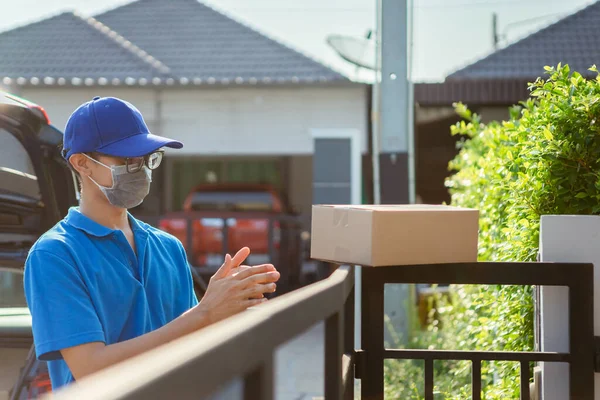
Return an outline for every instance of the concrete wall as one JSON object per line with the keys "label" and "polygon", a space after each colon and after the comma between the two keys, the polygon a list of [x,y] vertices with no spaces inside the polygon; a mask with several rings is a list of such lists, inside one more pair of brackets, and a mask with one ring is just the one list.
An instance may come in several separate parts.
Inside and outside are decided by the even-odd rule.
{"label": "concrete wall", "polygon": [[[367,93],[364,86],[332,87],[299,87],[214,88],[180,88],[164,89],[159,97],[154,88],[24,88],[19,95],[41,105],[46,109],[54,125],[62,129],[73,110],[80,104],[96,96],[115,96],[129,101],[139,108],[150,127],[186,143],[184,148],[175,155],[238,155],[311,154],[313,149],[310,129],[329,128],[354,128],[363,133],[363,152],[366,148],[367,116]],[[160,109],[163,117],[161,130],[157,127],[156,120]]]}

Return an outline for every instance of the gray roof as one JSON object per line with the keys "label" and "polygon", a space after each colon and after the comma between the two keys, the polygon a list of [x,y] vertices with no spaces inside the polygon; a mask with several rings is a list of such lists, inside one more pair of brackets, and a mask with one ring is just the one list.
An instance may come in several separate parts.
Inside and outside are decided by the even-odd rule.
{"label": "gray roof", "polygon": [[39,84],[53,85],[60,84],[111,85],[180,84],[246,84],[277,83],[347,82],[347,78],[324,65],[195,0],[138,0],[91,18],[84,18],[75,13],[66,13],[0,34],[0,83],[24,85]]}
{"label": "gray roof", "polygon": [[600,3],[597,2],[533,34],[449,75],[446,80],[499,79],[533,79],[544,74],[544,65],[555,66],[560,62],[564,64],[569,64],[571,70],[575,70],[585,75],[591,75],[587,69],[595,64],[600,64]]}
{"label": "gray roof", "polygon": [[116,79],[125,81],[127,78],[139,80],[152,78],[168,71],[165,67],[128,43],[114,32],[91,19],[85,19],[73,13],[69,12],[0,34],[0,77],[14,78],[20,83],[57,84],[59,79],[67,83],[85,83],[85,79]]}
{"label": "gray roof", "polygon": [[97,16],[96,19],[111,27],[159,59],[170,67],[174,75],[182,77],[219,80],[240,78],[245,80],[269,78],[273,80],[318,80],[327,81],[344,79],[340,74],[266,36],[195,0],[140,0]]}

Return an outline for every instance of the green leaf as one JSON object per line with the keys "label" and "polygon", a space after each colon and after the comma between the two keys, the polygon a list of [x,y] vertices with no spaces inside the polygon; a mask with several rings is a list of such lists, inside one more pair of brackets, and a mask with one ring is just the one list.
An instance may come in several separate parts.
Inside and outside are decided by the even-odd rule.
{"label": "green leaf", "polygon": [[581,192],[577,193],[575,197],[579,199],[587,198],[588,196],[589,195],[585,192]]}
{"label": "green leaf", "polygon": [[548,128],[545,128],[543,132],[544,135],[547,140],[552,141],[554,138],[553,134],[551,132]]}

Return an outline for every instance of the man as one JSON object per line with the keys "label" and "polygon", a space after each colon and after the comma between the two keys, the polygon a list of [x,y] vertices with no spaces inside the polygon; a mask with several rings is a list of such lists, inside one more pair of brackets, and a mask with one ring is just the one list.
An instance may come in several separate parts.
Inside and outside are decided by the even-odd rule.
{"label": "man", "polygon": [[161,163],[164,147],[181,148],[182,143],[150,133],[140,112],[131,104],[116,98],[95,98],[77,108],[68,121],[65,132],[63,154],[79,180],[81,193],[79,207],[72,207],[65,218],[43,235],[32,247],[26,261],[24,283],[28,305],[31,311],[36,352],[40,359],[47,360],[52,384],[55,389],[107,367],[207,326],[265,301],[264,294],[274,292],[279,274],[272,265],[249,267],[240,265],[251,251],[244,247],[233,257],[227,255],[222,266],[211,279],[206,293],[199,303],[196,297],[184,248],[176,238],[135,219],[127,210],[140,204],[149,191],[152,173]]}

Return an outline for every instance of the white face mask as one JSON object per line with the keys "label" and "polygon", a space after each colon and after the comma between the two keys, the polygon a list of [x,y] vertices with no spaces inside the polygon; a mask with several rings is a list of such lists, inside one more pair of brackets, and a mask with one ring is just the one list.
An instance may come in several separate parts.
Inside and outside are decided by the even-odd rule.
{"label": "white face mask", "polygon": [[111,170],[112,180],[112,187],[106,187],[99,184],[89,176],[90,180],[98,186],[100,190],[104,193],[108,200],[113,206],[127,209],[135,207],[142,203],[144,199],[148,194],[150,189],[150,185],[152,181],[152,172],[145,164],[139,171],[132,173],[127,172],[127,166],[123,165],[115,166],[109,166],[84,154],[89,159]]}

